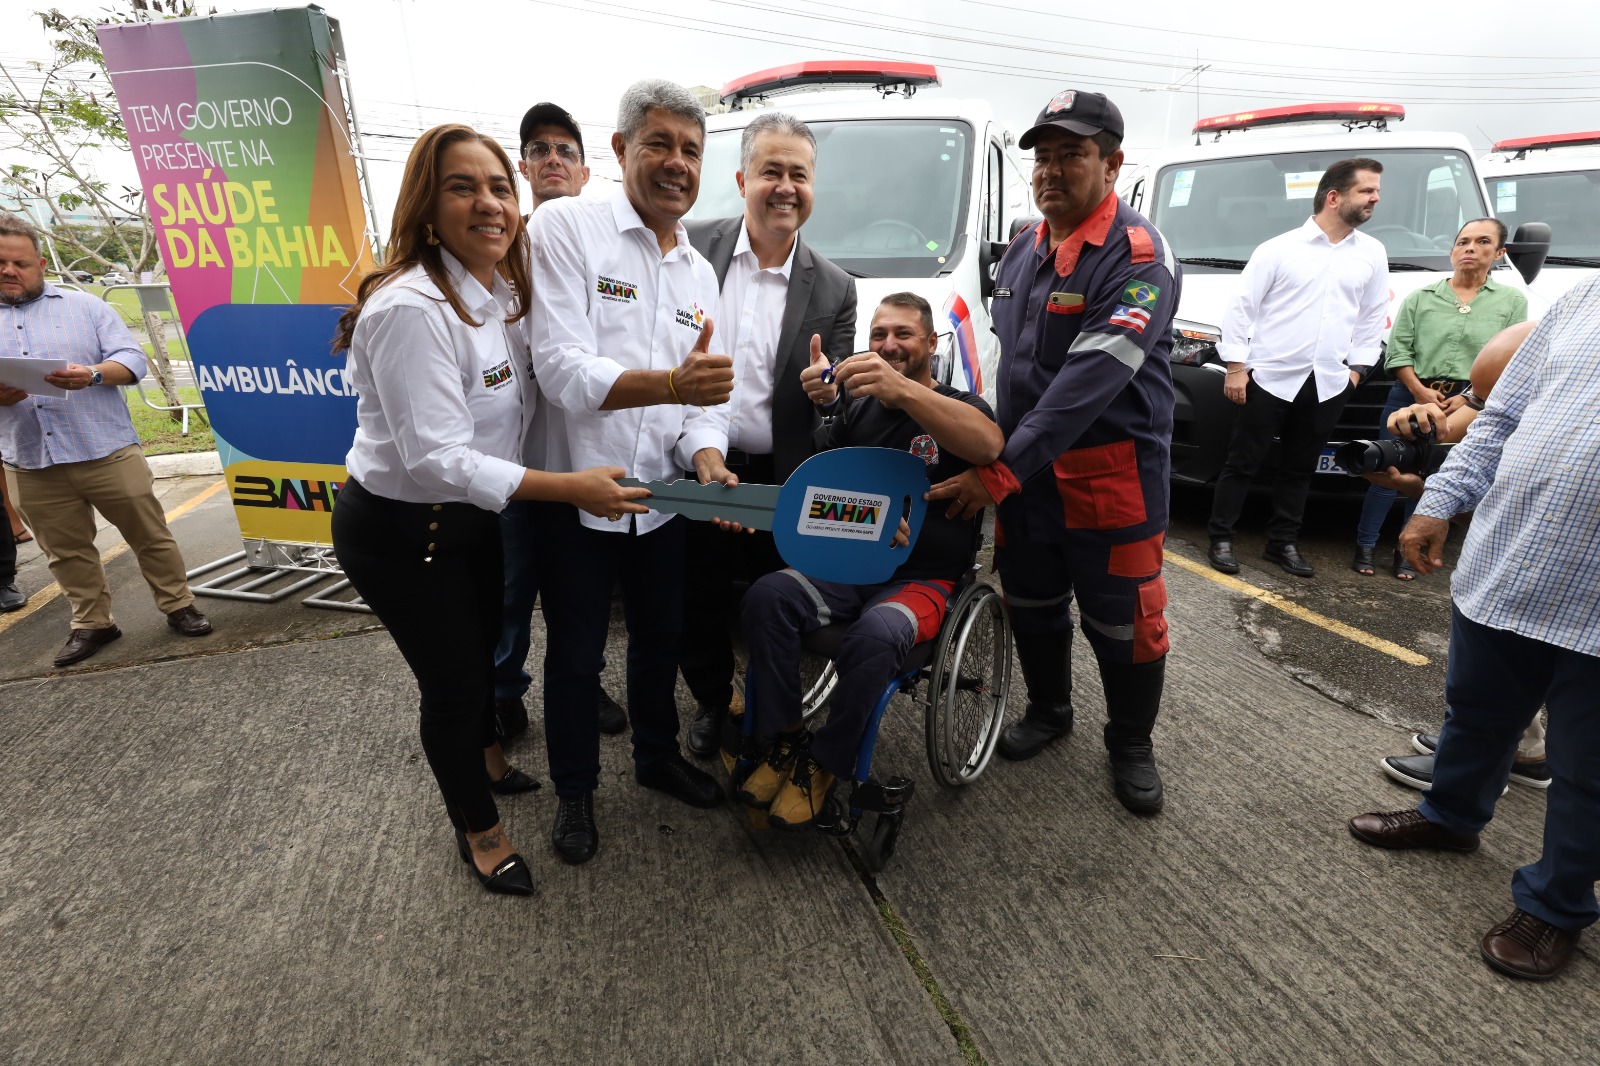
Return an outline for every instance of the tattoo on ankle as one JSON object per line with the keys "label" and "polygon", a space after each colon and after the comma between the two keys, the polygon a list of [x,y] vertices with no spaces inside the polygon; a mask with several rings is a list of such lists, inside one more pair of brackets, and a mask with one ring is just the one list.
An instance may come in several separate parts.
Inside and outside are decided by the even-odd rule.
{"label": "tattoo on ankle", "polygon": [[477,839],[474,843],[475,850],[490,853],[506,845],[502,830],[494,830]]}

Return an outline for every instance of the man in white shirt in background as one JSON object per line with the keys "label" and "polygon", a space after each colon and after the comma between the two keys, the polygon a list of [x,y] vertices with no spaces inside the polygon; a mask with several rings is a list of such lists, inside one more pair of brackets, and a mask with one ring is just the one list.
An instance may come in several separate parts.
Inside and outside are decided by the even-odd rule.
{"label": "man in white shirt in background", "polygon": [[[504,745],[528,729],[528,714],[523,698],[532,683],[525,664],[529,653],[531,619],[539,589],[539,561],[542,556],[534,521],[536,510],[530,501],[512,500],[501,514],[504,555],[505,593],[501,635],[495,654],[495,729]],[[566,110],[551,102],[540,102],[525,112],[519,127],[519,171],[529,184],[533,211],[549,201],[580,194],[590,178],[579,125]],[[627,728],[626,712],[602,689],[599,711],[601,732],[619,734]],[[522,459],[529,468],[546,469],[543,438],[530,433]],[[534,388],[529,410],[536,410],[538,400]]]}
{"label": "man in white shirt in background", "polygon": [[[705,133],[704,111],[693,95],[669,81],[636,82],[623,96],[611,145],[624,174],[621,188],[608,200],[560,199],[536,212],[531,221],[533,309],[526,321],[541,397],[531,435],[541,438],[547,470],[587,469],[601,459],[643,480],[674,480],[688,467],[704,481],[726,482],[727,404],[734,382],[731,356],[708,354],[719,295],[714,269],[690,244],[680,220],[697,198]],[[557,561],[540,575],[548,642],[545,664],[545,729],[550,771],[559,802],[551,843],[567,862],[586,862],[599,846],[592,799],[599,782],[598,697],[615,582],[621,584],[628,635],[627,692],[636,781],[695,806],[712,807],[725,800],[718,782],[686,761],[679,750],[675,689],[681,630],[686,519],[662,513],[596,518],[565,504],[540,505],[536,534],[543,557]]]}
{"label": "man in white shirt in background", "polygon": [[1315,569],[1299,554],[1296,543],[1313,472],[1321,448],[1365,368],[1377,363],[1388,302],[1388,260],[1383,243],[1356,230],[1371,217],[1379,201],[1381,162],[1357,157],[1332,164],[1320,180],[1311,218],[1299,228],[1266,241],[1255,250],[1243,272],[1241,289],[1224,315],[1219,353],[1227,364],[1224,393],[1242,407],[1216,488],[1209,525],[1211,567],[1229,574],[1240,570],[1231,542],[1253,476],[1276,445],[1278,465],[1264,557],[1294,576],[1312,577]]}
{"label": "man in white shirt in background", "polygon": [[[839,362],[853,353],[856,325],[855,279],[808,247],[799,232],[812,212],[816,157],[816,139],[804,122],[780,111],[759,114],[742,132],[739,170],[735,174],[745,205],[743,216],[686,223],[691,242],[709,260],[721,283],[719,345],[733,355],[736,386],[730,402],[728,467],[742,483],[781,484],[815,449],[816,405],[801,383],[801,373],[814,362]],[[770,532],[728,532],[708,522],[689,526],[684,631],[694,637],[684,644],[680,665],[685,681],[698,704],[698,714],[686,732],[689,752],[702,757],[714,754],[733,698],[734,655],[731,632],[740,611],[734,588],[784,567]],[[834,396],[832,385],[819,389],[818,401]]]}

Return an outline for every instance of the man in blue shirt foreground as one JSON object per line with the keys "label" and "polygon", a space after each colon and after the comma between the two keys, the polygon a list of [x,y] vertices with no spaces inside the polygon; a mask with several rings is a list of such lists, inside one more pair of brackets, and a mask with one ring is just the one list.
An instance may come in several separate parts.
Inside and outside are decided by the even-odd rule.
{"label": "man in blue shirt foreground", "polygon": [[1480,415],[1437,475],[1433,476],[1400,542],[1408,561],[1424,575],[1439,570],[1450,517],[1475,512],[1452,583],[1453,610],[1446,686],[1447,714],[1438,742],[1431,787],[1417,810],[1360,814],[1348,823],[1352,835],[1379,848],[1474,851],[1508,777],[1520,737],[1542,704],[1547,707],[1549,787],[1542,857],[1512,876],[1514,911],[1481,940],[1482,957],[1495,970],[1536,981],[1555,976],[1570,962],[1580,931],[1600,918],[1594,888],[1600,873],[1600,721],[1595,694],[1600,685],[1600,355],[1600,277],[1581,283],[1547,313],[1508,365]]}

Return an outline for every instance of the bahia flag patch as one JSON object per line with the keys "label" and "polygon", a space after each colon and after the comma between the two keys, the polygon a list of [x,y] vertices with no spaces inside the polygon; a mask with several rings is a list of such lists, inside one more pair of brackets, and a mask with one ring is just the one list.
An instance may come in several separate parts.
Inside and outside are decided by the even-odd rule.
{"label": "bahia flag patch", "polygon": [[1150,313],[1146,308],[1117,305],[1109,319],[1109,324],[1123,326],[1132,330],[1140,335],[1150,319]]}

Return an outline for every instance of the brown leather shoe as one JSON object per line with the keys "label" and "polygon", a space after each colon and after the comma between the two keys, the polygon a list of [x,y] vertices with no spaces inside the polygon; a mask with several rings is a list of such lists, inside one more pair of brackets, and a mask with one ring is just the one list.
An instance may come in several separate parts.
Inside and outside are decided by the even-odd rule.
{"label": "brown leather shoe", "polygon": [[214,630],[210,621],[192,605],[171,612],[167,616],[167,624],[185,637],[197,637],[209,634]]}
{"label": "brown leather shoe", "polygon": [[1367,813],[1352,818],[1348,823],[1351,834],[1370,845],[1392,849],[1429,848],[1473,853],[1479,846],[1479,834],[1461,834],[1452,832],[1431,822],[1416,809],[1402,811]]}
{"label": "brown leather shoe", "polygon": [[1579,934],[1556,927],[1518,908],[1506,919],[1491,929],[1481,941],[1481,954],[1486,963],[1492,968],[1508,975],[1531,980],[1548,980],[1562,971],[1571,960]]}
{"label": "brown leather shoe", "polygon": [[119,638],[122,634],[117,626],[113,625],[106,628],[92,629],[72,629],[67,641],[53,659],[54,667],[64,667],[82,661],[92,656],[104,645]]}

